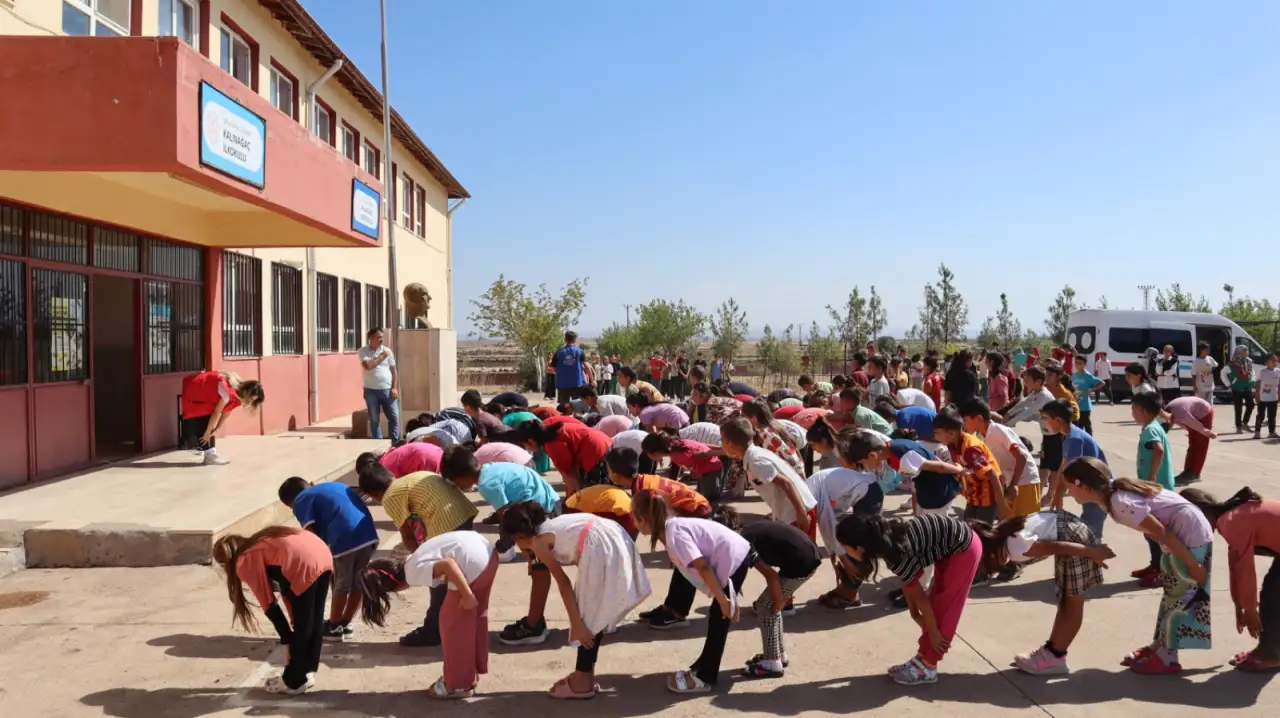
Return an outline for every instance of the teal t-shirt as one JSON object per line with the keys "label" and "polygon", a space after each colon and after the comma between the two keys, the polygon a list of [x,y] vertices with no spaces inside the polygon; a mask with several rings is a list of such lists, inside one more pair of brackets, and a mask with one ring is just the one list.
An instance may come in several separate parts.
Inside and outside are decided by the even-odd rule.
{"label": "teal t-shirt", "polygon": [[1167,435],[1160,423],[1154,420],[1143,428],[1139,438],[1137,470],[1137,480],[1146,481],[1150,475],[1153,458],[1151,444],[1159,444],[1164,452],[1161,464],[1156,474],[1156,482],[1166,489],[1173,490],[1175,486],[1171,451]]}
{"label": "teal t-shirt", "polygon": [[503,462],[497,462],[482,465],[476,491],[495,509],[500,509],[510,504],[531,501],[537,502],[547,513],[553,512],[559,497],[553,487],[533,470],[525,466]]}
{"label": "teal t-shirt", "polygon": [[1086,370],[1085,372],[1078,372],[1071,375],[1073,386],[1077,394],[1077,399],[1078,407],[1081,412],[1092,411],[1092,402],[1091,391],[1104,382],[1101,379]]}
{"label": "teal t-shirt", "polygon": [[857,426],[874,430],[886,435],[890,435],[893,430],[891,425],[886,420],[873,410],[863,405],[859,405],[854,416],[854,421]]}

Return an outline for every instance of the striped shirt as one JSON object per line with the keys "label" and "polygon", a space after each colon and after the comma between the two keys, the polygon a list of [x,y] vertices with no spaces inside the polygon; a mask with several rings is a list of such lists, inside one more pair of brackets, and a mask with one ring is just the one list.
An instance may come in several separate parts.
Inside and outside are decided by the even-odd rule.
{"label": "striped shirt", "polygon": [[885,560],[886,567],[908,584],[914,584],[926,568],[952,555],[968,549],[973,538],[973,532],[963,521],[949,516],[934,514],[924,514],[906,520],[906,547],[899,562]]}
{"label": "striped shirt", "polygon": [[423,523],[427,539],[456,530],[467,521],[475,517],[478,511],[457,486],[436,474],[425,472],[417,472],[395,480],[383,495],[382,504],[388,516],[397,527],[401,527],[411,516],[417,516]]}
{"label": "striped shirt", "polygon": [[719,425],[711,422],[697,422],[679,430],[680,438],[697,442],[710,446],[721,446],[721,433]]}

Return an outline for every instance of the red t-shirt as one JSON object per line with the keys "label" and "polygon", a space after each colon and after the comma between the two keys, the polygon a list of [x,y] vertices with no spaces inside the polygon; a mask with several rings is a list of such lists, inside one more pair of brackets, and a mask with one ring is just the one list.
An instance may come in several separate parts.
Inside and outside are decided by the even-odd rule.
{"label": "red t-shirt", "polygon": [[933,372],[924,378],[922,389],[934,402],[936,407],[942,407],[943,403],[942,399],[943,379],[942,375],[938,372]]}
{"label": "red t-shirt", "polygon": [[556,417],[542,422],[546,425],[563,424],[557,438],[543,447],[547,455],[559,473],[576,477],[579,470],[591,470],[602,460],[611,447],[613,440],[602,432],[586,426],[572,417]]}
{"label": "red t-shirt", "polygon": [[869,378],[865,371],[861,370],[858,370],[851,373],[851,380],[857,385],[862,388],[868,388],[869,384]]}
{"label": "red t-shirt", "polygon": [[780,419],[793,420],[795,416],[806,408],[802,405],[793,405],[789,406],[781,407],[772,414],[775,419]]}
{"label": "red t-shirt", "polygon": [[663,371],[667,365],[667,361],[660,359],[651,359],[649,362],[650,376],[654,379],[659,381],[662,377]]}

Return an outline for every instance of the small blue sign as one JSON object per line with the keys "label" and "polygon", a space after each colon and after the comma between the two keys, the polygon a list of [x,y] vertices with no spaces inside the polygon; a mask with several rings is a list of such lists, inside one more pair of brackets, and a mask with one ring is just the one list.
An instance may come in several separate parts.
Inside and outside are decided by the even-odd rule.
{"label": "small blue sign", "polygon": [[380,203],[380,193],[358,179],[353,179],[352,196],[351,229],[374,239],[379,239],[381,210]]}
{"label": "small blue sign", "polygon": [[202,82],[200,88],[200,164],[261,189],[265,183],[266,121],[208,83]]}

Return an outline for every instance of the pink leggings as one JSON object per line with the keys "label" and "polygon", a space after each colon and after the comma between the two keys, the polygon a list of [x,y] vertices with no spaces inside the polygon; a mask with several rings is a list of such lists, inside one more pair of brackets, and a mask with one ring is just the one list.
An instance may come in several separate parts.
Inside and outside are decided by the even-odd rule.
{"label": "pink leggings", "polygon": [[[927,594],[938,627],[943,637],[950,641],[954,640],[960,619],[983,553],[980,539],[974,535],[968,548],[935,563],[934,577]],[[919,643],[919,655],[929,664],[936,665],[944,655],[933,648],[927,631],[923,630]]]}
{"label": "pink leggings", "polygon": [[440,612],[440,619],[443,661],[443,677],[448,690],[464,690],[476,687],[479,675],[487,673],[489,652],[488,607],[490,594],[498,565],[498,554],[494,553],[486,568],[470,587],[477,600],[477,608],[470,610],[462,609],[457,590],[449,590]]}

